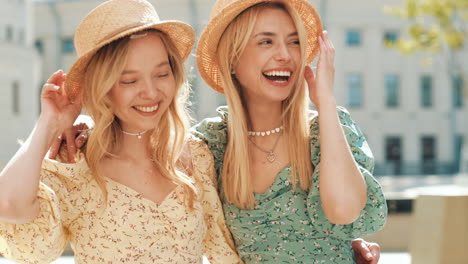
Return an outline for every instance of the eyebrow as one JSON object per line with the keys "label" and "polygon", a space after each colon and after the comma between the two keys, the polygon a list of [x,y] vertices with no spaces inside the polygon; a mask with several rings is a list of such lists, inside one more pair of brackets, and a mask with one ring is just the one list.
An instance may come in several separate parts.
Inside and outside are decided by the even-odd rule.
{"label": "eyebrow", "polygon": [[[169,61],[164,61],[162,62],[155,66],[157,67],[154,68],[160,68],[167,65],[171,65],[169,63]],[[122,75],[129,74],[133,74],[139,72],[135,70],[126,70],[122,72]]]}
{"label": "eyebrow", "polygon": [[[272,32],[260,32],[256,34],[252,37],[255,38],[259,36],[275,36],[276,34]],[[298,33],[296,32],[292,32],[294,33],[291,33],[287,36],[289,37],[294,36],[298,36]]]}

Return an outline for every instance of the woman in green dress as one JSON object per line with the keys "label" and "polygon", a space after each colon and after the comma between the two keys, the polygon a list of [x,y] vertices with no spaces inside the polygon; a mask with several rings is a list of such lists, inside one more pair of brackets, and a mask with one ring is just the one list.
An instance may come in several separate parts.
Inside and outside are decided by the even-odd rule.
{"label": "woman in green dress", "polygon": [[[373,157],[366,140],[346,109],[337,106],[334,94],[334,62],[335,50],[326,32],[322,32],[320,20],[314,8],[306,0],[273,1],[233,0],[220,0],[215,3],[210,21],[201,35],[197,50],[197,63],[201,75],[212,88],[226,95],[229,107],[218,108],[219,117],[204,120],[194,128],[193,133],[206,142],[214,157],[218,178],[218,185],[227,224],[233,236],[240,256],[247,263],[354,263],[351,240],[380,230],[385,225],[387,210],[384,195],[379,184],[372,175],[374,163]],[[308,65],[320,51],[320,56],[315,74]],[[307,110],[309,101],[315,105],[316,111]]]}

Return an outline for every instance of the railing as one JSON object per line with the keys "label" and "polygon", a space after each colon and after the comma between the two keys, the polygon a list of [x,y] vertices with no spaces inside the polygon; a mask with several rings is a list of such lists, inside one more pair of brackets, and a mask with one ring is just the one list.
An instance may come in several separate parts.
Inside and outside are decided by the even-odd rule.
{"label": "railing", "polygon": [[447,175],[454,174],[458,172],[458,166],[455,166],[455,163],[451,162],[430,161],[422,162],[399,162],[396,161],[392,162],[376,163],[374,173],[374,175],[378,176],[401,175]]}

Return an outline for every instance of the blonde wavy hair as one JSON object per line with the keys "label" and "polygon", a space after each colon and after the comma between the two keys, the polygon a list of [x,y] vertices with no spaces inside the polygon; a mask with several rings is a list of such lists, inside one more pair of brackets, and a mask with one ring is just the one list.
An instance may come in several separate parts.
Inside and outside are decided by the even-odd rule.
{"label": "blonde wavy hair", "polygon": [[[118,120],[114,114],[112,101],[109,95],[110,91],[119,78],[125,67],[127,59],[130,37],[126,37],[106,45],[97,52],[90,61],[85,74],[85,84],[86,90],[83,94],[83,107],[96,123],[90,134],[85,150],[85,157],[92,173],[104,194],[105,200],[107,200],[107,192],[104,179],[98,165],[106,157],[115,157],[113,150],[118,149],[122,134]],[[155,34],[159,36],[167,51],[171,68],[175,79],[176,87],[176,94],[166,111],[162,116],[158,126],[151,134],[149,148],[154,165],[163,176],[184,187],[186,194],[186,204],[193,209],[193,202],[196,191],[193,181],[179,169],[178,161],[184,146],[189,117],[187,113],[186,105],[189,89],[184,70],[184,63],[171,39],[163,32],[155,30],[145,30],[150,34]]]}
{"label": "blonde wavy hair", "polygon": [[294,84],[293,92],[282,103],[282,115],[283,125],[285,129],[284,134],[289,148],[288,152],[292,171],[291,176],[292,187],[294,191],[299,180],[301,190],[308,190],[311,183],[312,167],[310,158],[308,110],[308,98],[305,86],[304,74],[306,47],[301,43],[307,43],[305,27],[297,11],[285,3],[264,2],[247,9],[232,21],[223,34],[218,45],[217,56],[223,83],[224,90],[229,107],[228,124],[228,141],[223,164],[222,189],[227,200],[241,208],[253,208],[256,202],[250,176],[250,155],[248,145],[248,114],[243,102],[241,85],[231,73],[232,66],[236,64],[245,48],[254,28],[259,12],[265,8],[269,8],[285,10],[291,17],[298,33],[302,58],[298,68],[298,77]]}

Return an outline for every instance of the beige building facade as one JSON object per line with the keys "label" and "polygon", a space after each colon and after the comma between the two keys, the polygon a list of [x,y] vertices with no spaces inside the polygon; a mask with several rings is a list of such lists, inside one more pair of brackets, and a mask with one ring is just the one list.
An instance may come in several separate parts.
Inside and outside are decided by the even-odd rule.
{"label": "beige building facade", "polygon": [[1,126],[0,139],[0,168],[2,168],[19,147],[18,141],[26,139],[33,126],[39,112],[39,79],[41,66],[39,58],[34,47],[33,22],[34,13],[32,0],[2,0],[0,12],[0,119]]}
{"label": "beige building facade", "polygon": [[376,158],[376,173],[385,175],[392,174],[450,174],[457,171],[462,158],[462,142],[468,143],[468,98],[466,93],[461,92],[462,80],[468,78],[468,45],[465,45],[464,51],[454,55],[464,75],[458,75],[455,79],[449,75],[449,53],[429,54],[420,52],[413,55],[403,55],[398,51],[387,47],[383,42],[405,36],[405,21],[383,14],[384,5],[401,6],[403,1],[398,0],[386,1],[360,0],[353,1],[333,0],[321,0],[321,10],[325,25],[330,34],[336,49],[336,71],[335,90],[338,103],[347,107],[366,135]]}

